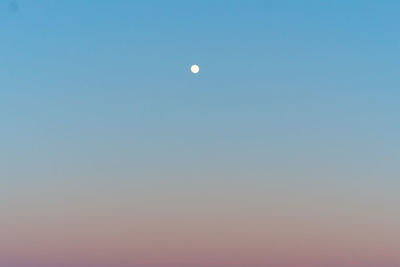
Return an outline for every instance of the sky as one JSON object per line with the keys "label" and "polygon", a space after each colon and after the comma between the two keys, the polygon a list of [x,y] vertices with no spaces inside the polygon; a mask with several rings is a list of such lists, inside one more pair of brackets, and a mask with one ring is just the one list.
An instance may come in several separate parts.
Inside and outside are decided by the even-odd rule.
{"label": "sky", "polygon": [[[400,37],[398,33],[400,2],[388,0],[314,1],[243,1],[205,0],[201,1],[45,0],[0,0],[0,267],[393,267],[400,266],[399,164],[400,160]],[[190,68],[194,64],[201,66],[198,74],[191,73]]]}

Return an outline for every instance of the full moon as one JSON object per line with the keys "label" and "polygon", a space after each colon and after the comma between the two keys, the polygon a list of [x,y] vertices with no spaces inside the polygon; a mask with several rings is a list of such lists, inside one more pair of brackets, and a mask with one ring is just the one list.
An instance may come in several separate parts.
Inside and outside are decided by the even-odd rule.
{"label": "full moon", "polygon": [[199,73],[200,69],[198,65],[192,65],[191,68],[191,72],[195,74]]}

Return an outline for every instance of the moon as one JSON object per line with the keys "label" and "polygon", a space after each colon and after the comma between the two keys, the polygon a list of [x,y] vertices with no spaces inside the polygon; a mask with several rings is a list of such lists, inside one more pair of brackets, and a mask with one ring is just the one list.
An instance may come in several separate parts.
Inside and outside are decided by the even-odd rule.
{"label": "moon", "polygon": [[198,65],[192,65],[191,67],[191,71],[194,75],[195,74],[199,73],[200,69]]}

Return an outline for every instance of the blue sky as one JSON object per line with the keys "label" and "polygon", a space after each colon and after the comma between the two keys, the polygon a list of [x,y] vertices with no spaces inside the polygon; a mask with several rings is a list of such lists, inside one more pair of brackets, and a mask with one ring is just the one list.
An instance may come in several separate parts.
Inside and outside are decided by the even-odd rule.
{"label": "blue sky", "polygon": [[[387,153],[394,152],[392,145],[397,145],[398,81],[398,54],[399,38],[396,32],[398,3],[394,1],[358,1],[329,3],[293,1],[253,1],[246,3],[239,1],[178,1],[171,3],[144,1],[100,1],[96,2],[66,1],[20,1],[18,12],[10,13],[3,2],[1,39],[2,103],[3,125],[11,141],[6,143],[17,145],[16,137],[27,138],[24,132],[58,138],[59,134],[65,135],[65,142],[79,137],[85,139],[111,131],[107,137],[131,143],[130,132],[141,132],[145,135],[166,131],[172,139],[180,139],[186,130],[184,139],[190,136],[189,146],[198,137],[220,138],[216,134],[224,135],[230,143],[237,139],[246,142],[270,143],[271,138],[285,146],[286,140],[304,141],[312,146],[318,142],[344,142],[348,148],[367,145],[380,150],[383,143]],[[193,63],[201,65],[202,70],[200,76],[194,76],[187,70]]]}
{"label": "blue sky", "polygon": [[[157,192],[170,197],[166,205],[171,208],[179,206],[172,199],[177,194],[184,203],[186,194],[198,197],[197,201],[204,201],[204,213],[215,205],[208,200],[222,196],[235,198],[246,212],[276,203],[275,209],[296,213],[310,203],[314,209],[304,211],[312,217],[327,211],[346,209],[354,211],[354,222],[361,223],[368,216],[358,211],[370,206],[372,217],[383,218],[373,229],[382,234],[382,243],[389,233],[384,228],[397,222],[396,210],[400,152],[399,99],[400,37],[398,33],[400,2],[396,1],[65,1],[17,1],[18,9],[10,12],[10,1],[1,0],[0,5],[0,143],[0,186],[4,203],[11,203],[4,212],[5,217],[20,209],[21,217],[9,220],[17,224],[30,216],[26,211],[31,198],[38,199],[32,210],[42,210],[57,192],[66,197],[72,194],[76,198],[65,212],[66,216],[89,196],[106,206],[124,207],[134,199],[142,203],[141,209],[157,213],[148,198]],[[198,64],[202,70],[197,76],[190,72],[191,64]],[[355,236],[354,247],[363,243],[363,238]],[[378,259],[363,259],[367,267]],[[290,226],[296,234],[302,231],[301,227]],[[397,263],[400,259],[394,254],[387,256]],[[323,247],[317,239],[309,246]],[[220,206],[231,210],[229,200]],[[109,200],[109,186],[116,199]],[[388,252],[399,239],[386,246]],[[223,218],[218,218],[215,225],[223,224]],[[28,244],[36,241],[19,237]],[[337,230],[335,221],[331,221],[333,231]],[[8,224],[3,231],[13,232]],[[390,234],[394,236],[399,230],[392,229]],[[344,252],[338,259],[348,259]],[[132,196],[125,191],[132,187]],[[24,254],[27,247],[18,247]],[[43,211],[42,217],[52,213]],[[316,263],[311,259],[304,264]]]}

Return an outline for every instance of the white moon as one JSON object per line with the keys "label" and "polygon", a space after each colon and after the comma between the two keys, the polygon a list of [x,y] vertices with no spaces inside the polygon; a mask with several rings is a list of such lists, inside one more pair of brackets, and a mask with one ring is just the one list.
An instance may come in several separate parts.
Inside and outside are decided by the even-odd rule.
{"label": "white moon", "polygon": [[200,69],[198,65],[192,65],[191,68],[191,72],[195,74],[199,73]]}

